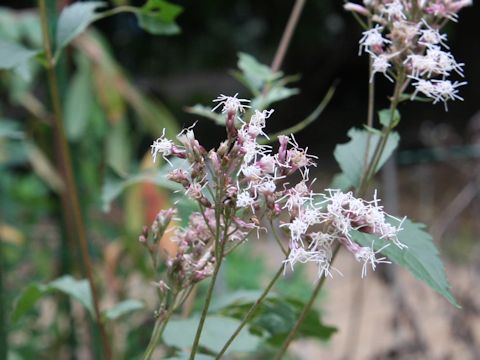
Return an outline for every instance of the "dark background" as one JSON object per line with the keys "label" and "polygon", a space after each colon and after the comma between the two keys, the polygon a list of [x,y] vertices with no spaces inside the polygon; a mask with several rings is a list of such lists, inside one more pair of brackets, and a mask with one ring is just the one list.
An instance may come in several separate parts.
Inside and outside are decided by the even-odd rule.
{"label": "dark background", "polygon": [[[183,33],[171,37],[149,35],[139,28],[133,15],[123,14],[100,21],[97,25],[109,40],[112,50],[131,78],[145,91],[164,101],[180,122],[187,125],[196,119],[183,111],[183,107],[200,102],[207,104],[220,93],[248,95],[246,89],[228,74],[236,65],[238,52],[247,52],[266,64],[270,65],[294,1],[177,1],[185,10],[177,19]],[[358,41],[361,36],[361,29],[350,14],[343,11],[343,1],[327,0],[307,1],[281,70],[288,74],[301,74],[301,80],[294,84],[302,93],[273,106],[277,110],[269,123],[269,131],[279,130],[301,121],[317,106],[334,80],[340,80],[333,100],[319,120],[298,135],[299,143],[306,144],[326,160],[330,159],[335,144],[345,141],[348,129],[353,125],[361,126],[366,118],[367,88],[367,56],[358,56]],[[442,103],[436,105],[406,102],[401,105],[402,121],[399,129],[402,136],[401,149],[416,149],[424,146],[420,130],[427,128],[432,136],[451,145],[469,144],[472,127],[471,118],[479,109],[480,70],[477,65],[480,58],[479,34],[478,25],[480,18],[479,4],[475,4],[461,11],[459,23],[449,23],[445,29],[451,51],[457,61],[465,63],[465,79],[469,83],[459,91],[465,101],[449,102],[449,112],[444,111]],[[386,104],[392,89],[387,79],[378,76],[376,96],[377,109]],[[213,146],[224,134],[219,126],[213,134],[211,124],[204,122],[199,124],[197,131]],[[28,8],[35,5],[35,1],[2,1],[2,5],[15,8]],[[142,5],[144,1],[133,1],[131,5]]]}

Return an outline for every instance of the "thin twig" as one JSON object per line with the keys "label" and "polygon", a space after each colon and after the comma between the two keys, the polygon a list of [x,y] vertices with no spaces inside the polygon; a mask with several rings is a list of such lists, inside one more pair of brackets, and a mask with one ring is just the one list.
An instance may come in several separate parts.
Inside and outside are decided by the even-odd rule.
{"label": "thin twig", "polygon": [[244,327],[252,317],[257,309],[262,303],[284,270],[284,265],[282,264],[268,285],[260,296],[251,307],[243,319],[241,323],[227,341],[216,357],[216,360],[220,360],[222,356],[226,352],[228,348]]}
{"label": "thin twig", "polygon": [[272,234],[273,234],[275,239],[281,250],[285,256],[288,254],[288,250],[285,248],[277,234],[274,227],[273,222],[274,221],[270,220],[271,230],[272,228]]}
{"label": "thin twig", "polygon": [[65,196],[69,201],[61,201],[64,207],[64,211],[71,214],[73,224],[77,235],[84,267],[92,295],[92,299],[97,325],[99,329],[102,343],[102,347],[104,359],[111,360],[111,350],[109,340],[101,316],[97,291],[94,283],[92,262],[88,250],[88,246],[85,228],[80,206],[73,170],[69,146],[66,140],[62,108],[60,101],[58,85],[52,52],[48,27],[48,15],[45,0],[38,0],[40,14],[44,48],[46,57],[47,67],[48,82],[54,114],[54,134],[59,146],[59,157],[66,186]]}
{"label": "thin twig", "polygon": [[[274,360],[281,360],[281,359],[287,350],[291,342],[292,342],[300,328],[301,325],[305,319],[306,316],[311,309],[317,297],[325,282],[326,278],[326,274],[324,274],[318,282],[308,302],[304,307],[302,311],[293,328],[292,328],[282,346],[275,356]],[[332,264],[340,248],[339,243],[334,250],[330,264]]]}
{"label": "thin twig", "polygon": [[337,85],[337,81],[336,80],[332,86],[329,89],[319,105],[315,109],[313,112],[304,119],[295,125],[291,127],[275,133],[270,135],[269,134],[269,139],[265,138],[259,141],[260,144],[264,144],[271,143],[276,141],[280,135],[289,134],[294,134],[304,129],[309,125],[315,121],[323,112],[333,97]]}
{"label": "thin twig", "polygon": [[287,50],[294,32],[299,20],[302,11],[305,4],[305,0],[296,0],[288,21],[287,25],[285,29],[273,60],[271,67],[272,72],[276,72],[280,69],[284,59]]}

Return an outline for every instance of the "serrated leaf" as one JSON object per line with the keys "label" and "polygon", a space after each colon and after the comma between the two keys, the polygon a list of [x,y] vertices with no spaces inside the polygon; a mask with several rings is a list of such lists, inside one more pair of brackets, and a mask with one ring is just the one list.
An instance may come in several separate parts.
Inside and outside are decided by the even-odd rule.
{"label": "serrated leaf", "polygon": [[[386,256],[393,262],[404,267],[414,275],[418,279],[424,282],[448,300],[452,304],[457,307],[460,307],[451,292],[447,277],[437,249],[433,243],[431,235],[426,232],[424,224],[411,222],[410,220],[405,220],[402,226],[403,230],[398,233],[398,239],[403,243],[409,247],[405,249],[401,249],[393,244],[381,251]],[[380,239],[368,234],[355,231],[352,234],[354,240],[363,246],[372,246],[372,240],[376,251],[386,244],[386,240]]]}
{"label": "serrated leaf", "polygon": [[144,6],[140,8],[140,11],[136,13],[140,26],[145,30],[156,35],[172,35],[177,34],[181,31],[179,27],[175,22],[175,18],[184,10],[181,6],[171,3],[165,0],[149,0]]}
{"label": "serrated leaf", "polygon": [[[220,316],[212,316],[206,318],[200,341],[200,345],[214,352],[220,351],[223,346],[239,325],[240,321],[231,318]],[[197,318],[179,319],[170,320],[163,335],[164,342],[168,345],[183,349],[189,348],[193,342],[195,335],[199,319]],[[241,352],[247,352],[254,351],[260,343],[261,338],[249,333],[246,326],[236,338],[227,351],[227,353],[236,351]]]}
{"label": "serrated leaf", "polygon": [[37,55],[39,51],[35,50],[28,49],[16,43],[0,39],[0,69],[12,69],[20,66],[24,66],[28,60]]}
{"label": "serrated leaf", "polygon": [[[396,127],[399,123],[401,119],[400,112],[396,109],[394,110],[393,119],[392,118],[392,113],[390,109],[383,109],[378,112],[379,120],[380,124],[381,124],[385,127],[389,127],[392,129]],[[390,124],[390,123],[392,119],[392,124]]]}
{"label": "serrated leaf", "polygon": [[[266,335],[266,341],[273,345],[278,346],[284,341],[303,309],[305,303],[301,300],[289,297],[284,297],[274,293],[270,293],[253,315],[249,323],[253,332]],[[245,315],[256,301],[255,292],[245,291],[239,291],[228,297],[221,299],[213,306],[226,315],[239,319],[243,319]],[[338,330],[334,327],[322,324],[320,313],[315,309],[311,309],[301,326],[298,332],[298,337],[314,337],[323,341],[327,340]]]}
{"label": "serrated leaf", "polygon": [[102,1],[91,1],[89,2],[76,2],[71,5],[65,7],[62,11],[59,17],[56,33],[56,51],[57,53],[66,46],[76,37],[82,33],[88,26],[98,18],[97,10],[102,7],[106,6],[106,3]]}
{"label": "serrated leaf", "polygon": [[[348,143],[337,145],[334,152],[334,156],[344,174],[355,187],[359,186],[365,162],[365,154],[367,146],[367,142],[370,135],[370,140],[369,153],[367,159],[367,164],[371,161],[376,147],[382,136],[369,133],[365,130],[351,128],[348,133],[350,140]],[[375,172],[377,172],[391,155],[398,145],[399,141],[399,136],[396,132],[392,132],[389,136],[383,152]]]}
{"label": "serrated leaf", "polygon": [[49,294],[54,291],[59,291],[79,301],[88,311],[93,318],[94,314],[94,309],[89,285],[87,280],[75,280],[71,275],[66,275],[47,284],[39,284],[37,283],[31,284],[24,290],[22,292],[15,302],[12,318],[13,322],[17,321],[33,308],[37,301],[44,296]]}
{"label": "serrated leaf", "polygon": [[125,315],[140,309],[144,308],[144,303],[138,300],[128,299],[117,304],[113,307],[105,311],[103,315],[104,315],[106,319],[111,320],[115,320]]}

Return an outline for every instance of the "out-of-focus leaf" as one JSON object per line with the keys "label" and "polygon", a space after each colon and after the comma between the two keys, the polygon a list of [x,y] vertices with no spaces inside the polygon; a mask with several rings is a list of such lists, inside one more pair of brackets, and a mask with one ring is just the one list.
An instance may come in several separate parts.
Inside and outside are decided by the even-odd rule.
{"label": "out-of-focus leaf", "polygon": [[[164,360],[189,360],[190,356],[190,353],[186,352],[182,352],[172,357],[170,357]],[[198,360],[210,360],[215,359],[215,357],[209,355],[197,353],[195,356],[195,359]]]}
{"label": "out-of-focus leaf", "polygon": [[[178,125],[170,111],[160,102],[146,96],[133,85],[123,73],[120,67],[109,53],[107,45],[103,38],[99,34],[94,31],[90,31],[87,35],[75,43],[91,60],[94,64],[93,68],[95,79],[97,93],[101,104],[109,114],[109,119],[113,124],[122,119],[125,109],[123,101],[134,109],[136,115],[135,119],[151,134],[161,134],[164,127],[166,130],[166,135],[173,138],[179,131]],[[109,96],[105,96],[104,92],[110,92]],[[98,83],[103,80],[103,87]]]}
{"label": "out-of-focus leaf", "polygon": [[390,109],[383,109],[378,112],[379,120],[380,123],[385,127],[395,128],[399,123],[401,119],[400,113],[396,108],[394,111],[392,122],[392,124],[390,124],[392,114]]}
{"label": "out-of-focus leaf", "polygon": [[100,8],[106,6],[106,3],[102,1],[93,1],[89,2],[76,2],[71,5],[65,7],[62,11],[59,17],[58,22],[56,36],[56,48],[57,53],[64,47],[68,45],[72,40],[83,32],[90,24],[96,20],[98,16],[97,11]]}
{"label": "out-of-focus leaf", "polygon": [[48,186],[57,193],[61,193],[64,189],[64,184],[62,179],[55,168],[51,163],[49,159],[43,153],[34,143],[30,141],[26,141],[25,144],[26,152],[29,160],[35,172],[41,179],[45,181]]}
{"label": "out-of-focus leaf", "polygon": [[144,304],[140,301],[132,299],[128,299],[117,304],[113,307],[105,311],[103,315],[104,315],[106,319],[111,320],[115,320],[121,317],[130,313],[144,308]]}
{"label": "out-of-focus leaf", "polygon": [[173,168],[168,164],[164,165],[163,167],[156,171],[153,170],[131,176],[124,179],[112,180],[114,179],[107,179],[102,190],[102,206],[104,211],[109,211],[111,202],[122,193],[127,186],[142,182],[150,182],[171,190],[179,190],[183,188],[180,185],[171,181],[166,178],[167,174],[174,168],[188,169],[188,162],[180,159],[172,159]]}
{"label": "out-of-focus leaf", "polygon": [[337,189],[342,191],[346,191],[352,188],[354,186],[353,185],[348,177],[343,173],[338,173],[333,177],[332,182],[329,187],[331,189]]}
{"label": "out-of-focus leaf", "polygon": [[198,104],[191,107],[188,107],[185,109],[188,113],[205,117],[206,118],[213,120],[216,124],[223,126],[225,126],[225,118],[223,115],[213,112],[211,107],[206,106]]}
{"label": "out-of-focus leaf", "polygon": [[[215,316],[211,315],[206,318],[201,338],[200,339],[200,345],[214,352],[221,350],[223,346],[230,336],[236,329],[240,323],[238,320],[221,316]],[[183,349],[189,348],[193,342],[195,335],[199,319],[197,318],[189,319],[175,319],[170,321],[164,332],[163,339],[167,345]],[[261,341],[261,337],[250,334],[246,326],[239,334],[226,352],[250,352],[255,350]]]}
{"label": "out-of-focus leaf", "polygon": [[274,103],[288,98],[299,93],[299,90],[295,88],[288,88],[284,87],[272,86],[272,88],[268,91],[266,96],[261,96],[256,98],[252,103],[252,107],[256,109],[264,109]]}
{"label": "out-of-focus leaf", "polygon": [[136,13],[140,26],[145,30],[156,35],[172,35],[180,33],[180,27],[176,24],[175,20],[177,17],[183,10],[181,6],[171,3],[165,0],[149,0],[146,4],[140,8],[140,11]]}
{"label": "out-of-focus leaf", "polygon": [[92,297],[89,284],[87,280],[77,280],[70,275],[66,275],[51,282],[48,286],[50,290],[56,290],[60,291],[69,296],[79,301],[89,312],[92,317],[94,317],[94,309],[93,304]]}
{"label": "out-of-focus leaf", "polygon": [[117,172],[123,174],[128,173],[131,157],[131,142],[130,133],[127,121],[121,121],[112,125],[110,132],[107,138],[106,156],[108,165],[113,168]]}
{"label": "out-of-focus leaf", "polygon": [[[361,130],[353,128],[347,133],[351,140],[347,143],[337,145],[334,152],[334,156],[338,163],[342,171],[348,179],[355,187],[359,185],[365,162],[365,154],[367,147],[367,142],[370,135],[370,140],[369,153],[367,159],[367,164],[371,161],[376,147],[382,136],[375,134],[370,134],[365,130]],[[399,141],[399,136],[396,132],[392,132],[389,137],[375,172],[379,170],[390,156],[398,145]]]}
{"label": "out-of-focus leaf", "polygon": [[39,52],[35,50],[28,49],[16,43],[0,39],[0,69],[11,69],[23,65]]}
{"label": "out-of-focus leaf", "polygon": [[12,316],[12,320],[15,322],[25,315],[36,303],[42,297],[55,291],[59,291],[79,301],[88,311],[93,318],[94,312],[90,288],[87,280],[77,280],[70,276],[66,275],[47,284],[39,284],[35,283],[30,285],[20,294],[15,303]]}
{"label": "out-of-focus leaf", "polygon": [[[382,250],[382,254],[388,257],[391,261],[404,267],[414,275],[418,279],[424,282],[448,300],[453,306],[460,307],[451,292],[447,277],[437,249],[433,243],[431,235],[425,231],[425,225],[420,223],[415,223],[407,219],[403,222],[402,226],[403,230],[398,233],[398,240],[409,247],[401,249],[393,244]],[[354,240],[363,246],[373,246],[375,250],[378,250],[387,244],[388,240],[378,238],[374,236],[356,231],[352,231],[352,235]]]}
{"label": "out-of-focus leaf", "polygon": [[12,321],[15,322],[17,321],[27,313],[43,295],[48,287],[40,284],[31,284],[24,289],[18,298],[17,298],[12,316]]}
{"label": "out-of-focus leaf", "polygon": [[24,138],[24,132],[20,130],[20,128],[19,123],[12,120],[7,119],[3,118],[0,118],[0,140],[3,139],[20,140]]}
{"label": "out-of-focus leaf", "polygon": [[[256,311],[250,322],[252,332],[266,335],[266,341],[274,345],[278,346],[284,341],[290,330],[294,325],[304,306],[304,302],[297,299],[283,297],[277,294],[270,294]],[[335,327],[329,326],[322,323],[318,310],[312,309],[306,317],[299,330],[298,337],[314,337],[326,341],[337,331]],[[220,312],[224,314],[238,319],[242,319],[255,301],[247,301],[240,298],[234,300],[231,304],[225,305]]]}
{"label": "out-of-focus leaf", "polygon": [[[261,290],[238,290],[233,292],[227,293],[214,299],[210,307],[210,311],[215,312],[220,310],[223,308],[228,308],[229,306],[248,305],[252,304],[261,296],[262,292]],[[278,296],[271,292],[266,296],[273,297]]]}
{"label": "out-of-focus leaf", "polygon": [[72,141],[77,141],[83,136],[86,130],[94,99],[91,81],[91,69],[88,60],[83,56],[79,55],[77,58],[77,70],[71,81],[67,90],[65,105],[65,129],[68,139]]}
{"label": "out-of-focus leaf", "polygon": [[259,90],[263,87],[265,83],[274,81],[278,79],[284,75],[280,72],[273,73],[269,66],[260,63],[252,56],[248,54],[244,53],[239,53],[238,56],[239,59],[237,65],[240,70],[241,70],[246,78],[246,80],[252,88]]}

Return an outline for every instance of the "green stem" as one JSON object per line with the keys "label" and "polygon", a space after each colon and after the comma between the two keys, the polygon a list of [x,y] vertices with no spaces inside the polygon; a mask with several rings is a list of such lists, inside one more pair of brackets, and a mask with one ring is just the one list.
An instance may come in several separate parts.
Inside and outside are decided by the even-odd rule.
{"label": "green stem", "polygon": [[399,75],[396,82],[393,96],[392,96],[390,108],[390,120],[388,126],[384,126],[381,137],[380,141],[378,142],[373,154],[372,159],[367,168],[359,186],[357,194],[360,196],[364,195],[367,189],[369,183],[371,179],[375,174],[377,168],[388,140],[390,134],[393,129],[394,118],[395,116],[395,112],[398,106],[402,92],[404,80],[404,74],[402,70]]}
{"label": "green stem", "polygon": [[[226,240],[225,238],[224,238],[220,247],[219,255],[216,259],[216,263],[212,277],[210,282],[205,301],[202,311],[199,323],[197,329],[194,341],[189,359],[194,360],[196,352],[197,352],[201,335],[209,308],[213,293],[214,288],[216,281],[221,265],[223,258],[223,252]],[[224,225],[228,228],[227,224]]]}
{"label": "green stem", "polygon": [[284,269],[284,264],[279,269],[263,292],[260,296],[251,307],[243,319],[241,323],[227,341],[216,357],[216,360],[221,359],[221,356],[224,355],[228,348],[243,328],[253,316],[258,307],[260,306],[282,273]]}
{"label": "green stem", "polygon": [[280,70],[281,66],[287,50],[296,27],[305,4],[305,0],[296,0],[294,6],[292,10],[286,27],[283,34],[272,63],[271,68],[272,72],[276,72]]}
{"label": "green stem", "polygon": [[164,317],[159,317],[156,321],[154,329],[151,338],[144,355],[143,360],[150,360],[156,348],[156,346],[161,337],[166,326],[175,309],[176,308],[172,306],[172,307],[167,313]]}
{"label": "green stem", "polygon": [[58,84],[48,27],[48,15],[45,0],[38,0],[43,38],[43,44],[46,58],[48,82],[54,114],[54,126],[55,130],[54,135],[59,148],[59,158],[66,187],[66,191],[61,195],[66,198],[62,202],[65,213],[70,214],[75,231],[78,237],[81,255],[84,265],[86,274],[90,287],[97,325],[101,336],[104,359],[111,360],[111,351],[108,337],[100,314],[98,296],[93,277],[93,266],[88,251],[88,246],[85,227],[80,207],[79,199],[72,166],[70,151],[65,134],[62,109]]}
{"label": "green stem", "polygon": [[[274,360],[280,360],[284,354],[295,337],[307,315],[311,309],[317,297],[325,282],[326,278],[325,273],[315,287],[309,300],[303,309],[293,328],[292,328],[282,346],[275,356]],[[332,264],[340,248],[339,243],[334,250],[331,261],[331,265]]]}
{"label": "green stem", "polygon": [[330,102],[335,92],[338,81],[335,81],[333,85],[329,89],[319,105],[315,108],[313,112],[304,119],[291,127],[269,135],[269,139],[265,138],[260,139],[258,143],[264,144],[268,144],[277,141],[279,136],[286,134],[295,134],[300,131],[304,129],[316,120],[322,114],[326,107]]}
{"label": "green stem", "polygon": [[270,219],[271,230],[272,228],[272,234],[273,234],[276,241],[284,255],[287,256],[289,252],[283,245],[275,230],[272,219],[271,221]]}
{"label": "green stem", "polygon": [[[200,316],[200,321],[198,324],[197,331],[195,335],[195,340],[193,341],[192,350],[190,354],[190,360],[194,360],[197,352],[200,339],[207,314],[210,307],[210,302],[212,301],[213,289],[214,289],[218,274],[222,265],[222,261],[224,257],[223,251],[224,251],[227,240],[226,234],[228,233],[229,222],[225,220],[223,235],[222,239],[220,244],[219,241],[220,237],[217,234],[216,245],[217,251],[215,251],[216,257],[215,256],[216,263],[213,272],[212,278],[208,287],[207,296],[205,300],[205,304],[203,306],[202,313]],[[217,229],[216,233],[220,235],[220,222],[221,221],[217,220]]]}
{"label": "green stem", "polygon": [[7,293],[6,293],[4,285],[4,264],[3,255],[4,253],[2,248],[3,246],[3,241],[0,236],[0,359],[7,359],[8,351],[8,343],[7,339],[8,335],[7,323],[6,314],[6,308],[5,306]]}

